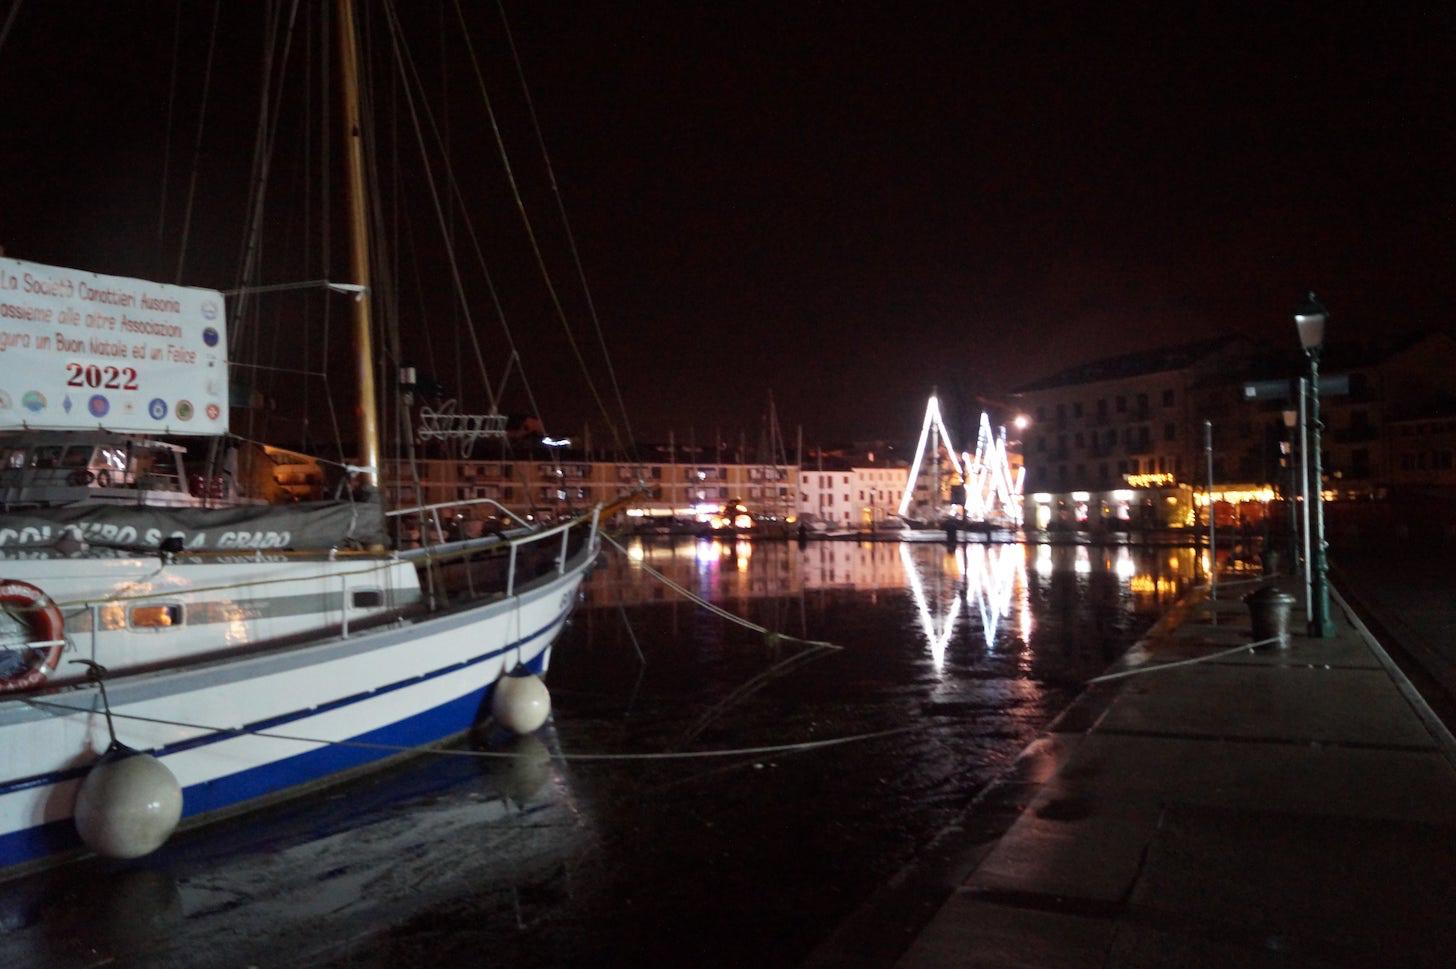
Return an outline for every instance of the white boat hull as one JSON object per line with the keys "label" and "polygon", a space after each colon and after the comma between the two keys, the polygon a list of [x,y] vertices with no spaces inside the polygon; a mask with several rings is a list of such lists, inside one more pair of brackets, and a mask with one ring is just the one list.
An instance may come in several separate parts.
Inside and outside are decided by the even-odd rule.
{"label": "white boat hull", "polygon": [[[492,603],[302,645],[228,658],[201,666],[135,675],[111,681],[108,688],[118,739],[131,748],[152,752],[173,772],[184,790],[183,819],[200,819],[307,788],[385,758],[458,735],[475,724],[494,682],[519,665],[544,674],[553,641],[564,625],[592,556],[582,553],[565,571]],[[75,793],[91,763],[108,747],[109,739],[99,691],[89,685],[13,699],[0,705],[0,872],[80,848],[71,816]]]}

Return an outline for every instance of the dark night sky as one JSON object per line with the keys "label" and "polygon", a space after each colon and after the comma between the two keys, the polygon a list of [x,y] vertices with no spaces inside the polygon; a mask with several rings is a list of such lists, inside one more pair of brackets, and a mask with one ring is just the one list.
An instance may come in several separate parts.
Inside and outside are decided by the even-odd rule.
{"label": "dark night sky", "polygon": [[[635,424],[647,434],[757,431],[767,390],[774,390],[788,435],[802,421],[809,439],[913,435],[930,384],[967,400],[1091,357],[1228,331],[1293,342],[1289,311],[1304,286],[1318,289],[1348,334],[1451,326],[1453,256],[1453,9],[1331,5],[989,5],[507,3],[507,7]],[[0,56],[0,243],[15,257],[169,280],[206,46],[209,4],[186,5],[168,201],[173,227],[159,248],[156,232],[174,9],[172,3],[58,4],[26,4]],[[441,43],[439,5],[427,0],[398,5],[439,106],[449,102],[452,144],[549,424],[574,429],[590,410],[577,377],[550,373],[566,352],[511,215],[459,37]],[[232,286],[255,113],[260,6],[240,3],[226,9],[187,282]],[[491,3],[466,6],[533,214],[553,222]],[[428,326],[444,372],[454,311],[409,295],[406,329],[416,337]],[[296,241],[300,176],[297,163],[280,162],[271,232]],[[302,74],[290,75],[284,145],[297,150],[304,127]],[[428,198],[415,178],[398,196],[420,238],[432,230]],[[262,277],[300,279],[287,242],[275,243]],[[549,259],[563,285],[573,278],[556,230],[543,229]],[[500,370],[498,331],[477,302],[489,363]],[[445,287],[437,244],[425,244],[422,271]],[[588,323],[575,294],[567,302],[585,337]],[[484,301],[477,274],[466,272],[473,299]]]}

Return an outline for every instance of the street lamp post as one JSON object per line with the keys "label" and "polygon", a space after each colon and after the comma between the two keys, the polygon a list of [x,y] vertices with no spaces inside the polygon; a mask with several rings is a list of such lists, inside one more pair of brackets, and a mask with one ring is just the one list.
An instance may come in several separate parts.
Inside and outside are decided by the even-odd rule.
{"label": "street lamp post", "polygon": [[1285,490],[1285,508],[1288,519],[1289,537],[1288,553],[1289,557],[1287,569],[1289,576],[1298,575],[1300,571],[1300,534],[1297,499],[1298,489],[1298,476],[1296,438],[1299,410],[1293,407],[1283,409],[1282,416],[1287,438],[1281,445],[1283,463],[1287,470],[1287,476],[1281,487]]}
{"label": "street lamp post", "polygon": [[1312,440],[1306,460],[1311,460],[1314,492],[1314,532],[1310,560],[1307,564],[1307,581],[1310,586],[1310,607],[1308,633],[1312,638],[1334,636],[1335,629],[1330,613],[1323,509],[1322,458],[1319,377],[1319,361],[1330,313],[1311,291],[1293,313],[1299,337],[1310,364],[1309,392]]}

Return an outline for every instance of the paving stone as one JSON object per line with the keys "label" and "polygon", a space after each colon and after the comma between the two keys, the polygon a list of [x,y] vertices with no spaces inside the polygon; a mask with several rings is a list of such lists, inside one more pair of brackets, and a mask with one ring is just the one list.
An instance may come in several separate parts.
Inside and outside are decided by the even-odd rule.
{"label": "paving stone", "polygon": [[1095,730],[1157,733],[1184,736],[1239,737],[1281,742],[1318,742],[1432,748],[1436,743],[1383,670],[1332,670],[1248,665],[1233,667],[1209,664],[1165,671],[1141,677],[1123,690],[1099,722]]}
{"label": "paving stone", "polygon": [[1452,900],[1456,898],[1456,828],[1379,820],[1168,805],[1129,906],[1146,921],[1168,915],[1176,922],[1205,925],[1209,937],[1234,940],[1315,959],[1368,965],[1449,966],[1456,949],[1456,922],[1451,919]]}
{"label": "paving stone", "polygon": [[[1078,700],[1077,713],[1060,721],[1054,744],[1029,751],[1019,776],[1041,782],[1029,804],[898,963],[916,969],[944,966],[1213,967],[1442,966],[1456,963],[1456,768],[1372,652],[1341,619],[1341,634],[1324,640],[1297,636],[1286,650],[1264,650],[1096,685]],[[1182,627],[1161,629],[1124,658],[1123,667],[1205,655],[1250,636],[1243,604],[1226,600],[1187,611]]]}
{"label": "paving stone", "polygon": [[1226,647],[1251,641],[1251,628],[1248,623],[1238,624],[1231,623],[1216,625],[1205,623],[1190,623],[1179,627],[1174,638],[1178,640],[1194,640],[1211,646]]}
{"label": "paving stone", "polygon": [[935,919],[896,964],[897,969],[1041,969],[1098,969],[1104,965],[1115,927],[1113,923],[1104,919],[985,903],[960,894],[949,899]]}
{"label": "paving stone", "polygon": [[966,890],[991,895],[1032,895],[1110,904],[1125,898],[1137,876],[1141,857],[1154,832],[1159,814],[1158,804],[1146,799],[1113,801],[1044,789],[966,881]]}
{"label": "paving stone", "polygon": [[1347,962],[1319,957],[1306,952],[1292,953],[1277,940],[1239,941],[1208,937],[1201,926],[1190,931],[1184,926],[1170,927],[1165,919],[1145,923],[1125,919],[1119,922],[1105,966],[1110,969],[1268,969],[1345,969]]}
{"label": "paving stone", "polygon": [[1266,744],[1159,737],[1094,734],[1085,737],[1045,789],[1047,797],[1086,797],[1107,805],[1119,800],[1140,800],[1146,803],[1188,802],[1217,807],[1262,811],[1274,804],[1287,811],[1456,826],[1456,774],[1438,751],[1397,751],[1325,746]]}

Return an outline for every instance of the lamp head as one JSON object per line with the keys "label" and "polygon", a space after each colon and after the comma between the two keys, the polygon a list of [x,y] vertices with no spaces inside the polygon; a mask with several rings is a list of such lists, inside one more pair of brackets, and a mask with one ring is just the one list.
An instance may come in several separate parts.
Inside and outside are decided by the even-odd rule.
{"label": "lamp head", "polygon": [[1317,298],[1313,292],[1309,292],[1304,299],[1295,309],[1294,316],[1301,344],[1307,354],[1318,354],[1324,344],[1326,324],[1330,317],[1329,311]]}
{"label": "lamp head", "polygon": [[1292,430],[1296,425],[1298,417],[1298,411],[1292,408],[1282,410],[1282,417],[1285,427]]}

